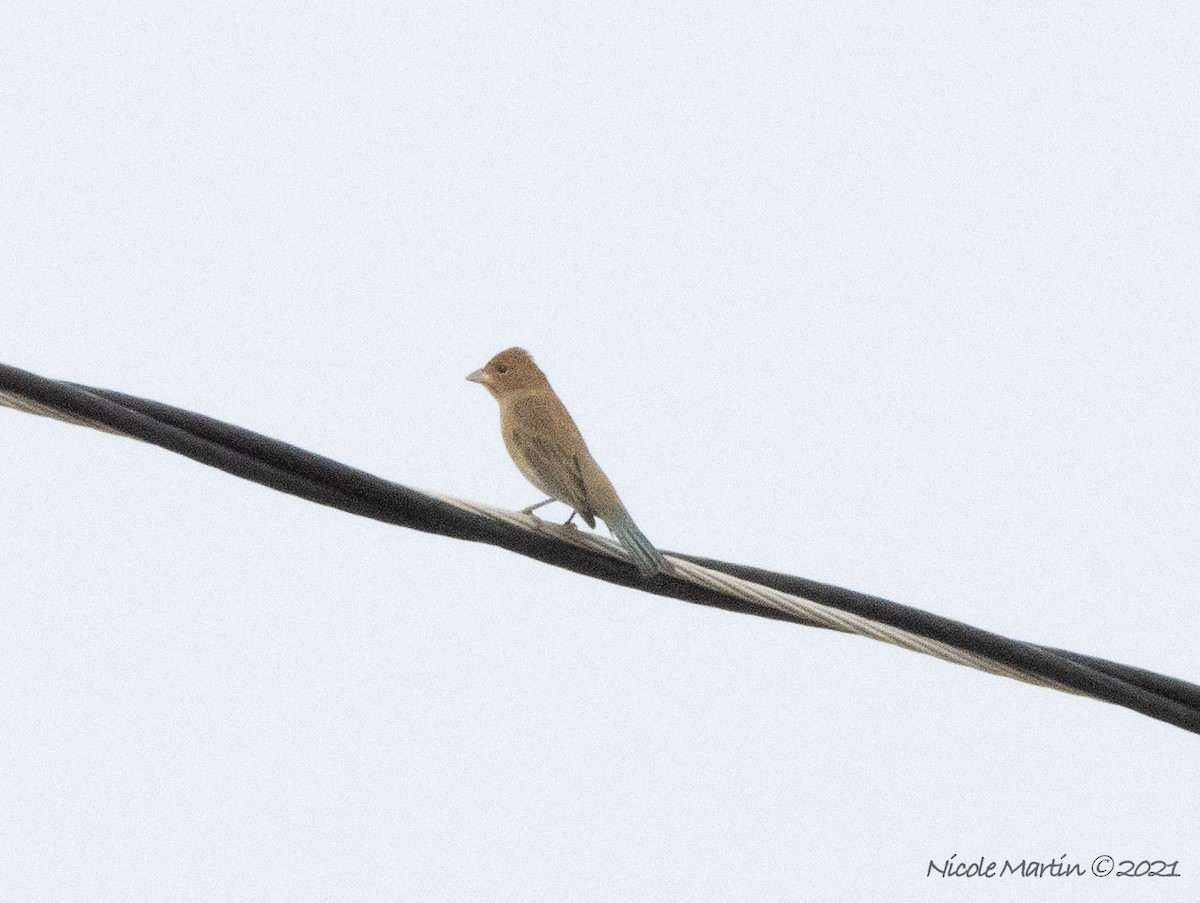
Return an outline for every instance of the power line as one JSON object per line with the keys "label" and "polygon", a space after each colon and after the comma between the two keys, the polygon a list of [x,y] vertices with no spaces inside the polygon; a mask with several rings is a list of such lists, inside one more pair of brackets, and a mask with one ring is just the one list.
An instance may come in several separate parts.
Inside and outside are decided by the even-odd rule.
{"label": "power line", "polygon": [[464,540],[491,544],[585,575],[667,597],[752,615],[858,634],[999,675],[1120,705],[1195,733],[1200,733],[1200,686],[1149,671],[1076,653],[1015,640],[888,600],[786,574],[664,550],[675,563],[675,574],[642,579],[619,545],[596,535],[544,522],[534,517],[403,486],[269,437],[186,410],[126,394],[46,378],[0,364],[0,404],[145,441],[238,476],[314,502],[387,523]]}

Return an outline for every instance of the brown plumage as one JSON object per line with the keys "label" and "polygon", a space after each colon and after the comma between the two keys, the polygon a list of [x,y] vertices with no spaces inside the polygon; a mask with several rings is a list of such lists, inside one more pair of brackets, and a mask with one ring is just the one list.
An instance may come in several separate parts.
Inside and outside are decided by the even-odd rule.
{"label": "brown plumage", "polygon": [[669,572],[669,565],[631,519],[612,484],[591,455],[576,424],[542,372],[523,348],[510,348],[494,356],[484,367],[471,373],[466,379],[482,384],[499,403],[502,434],[508,452],[523,475],[549,498],[569,505],[593,528],[598,516],[630,554],[643,576]]}

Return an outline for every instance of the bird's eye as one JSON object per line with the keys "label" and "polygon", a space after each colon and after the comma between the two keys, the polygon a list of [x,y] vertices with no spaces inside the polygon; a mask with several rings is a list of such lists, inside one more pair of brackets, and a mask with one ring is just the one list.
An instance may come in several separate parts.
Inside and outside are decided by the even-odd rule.
{"label": "bird's eye", "polygon": [[508,369],[507,365],[502,364],[498,364],[496,369],[498,373],[502,374],[507,373]]}

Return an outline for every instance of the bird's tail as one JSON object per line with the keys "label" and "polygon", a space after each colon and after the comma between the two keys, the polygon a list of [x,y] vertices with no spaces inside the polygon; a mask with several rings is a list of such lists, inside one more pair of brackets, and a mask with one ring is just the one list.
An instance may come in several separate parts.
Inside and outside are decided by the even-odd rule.
{"label": "bird's tail", "polygon": [[650,577],[657,573],[670,574],[672,570],[670,565],[662,555],[636,525],[626,509],[622,506],[610,517],[604,518],[610,531],[631,556],[638,569],[644,577]]}

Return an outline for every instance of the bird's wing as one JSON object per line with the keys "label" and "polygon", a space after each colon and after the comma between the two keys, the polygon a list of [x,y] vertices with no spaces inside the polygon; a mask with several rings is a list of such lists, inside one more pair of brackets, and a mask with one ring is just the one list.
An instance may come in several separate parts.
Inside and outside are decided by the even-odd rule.
{"label": "bird's wing", "polygon": [[588,497],[579,458],[554,437],[536,434],[518,428],[513,428],[513,441],[520,449],[528,465],[536,474],[544,490],[559,500],[573,507],[590,525],[594,525],[593,507]]}

